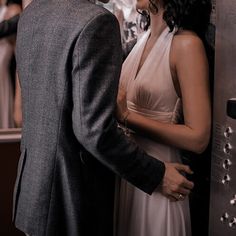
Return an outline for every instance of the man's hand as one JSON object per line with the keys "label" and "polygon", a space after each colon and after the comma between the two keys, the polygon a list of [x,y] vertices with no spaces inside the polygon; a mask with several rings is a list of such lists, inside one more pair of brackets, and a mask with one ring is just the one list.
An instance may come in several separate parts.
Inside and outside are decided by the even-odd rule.
{"label": "man's hand", "polygon": [[161,192],[170,199],[174,201],[180,200],[184,200],[185,197],[189,194],[191,190],[194,186],[193,182],[187,180],[180,172],[191,174],[193,173],[189,167],[185,165],[174,163],[165,163],[166,170],[164,175],[161,188]]}

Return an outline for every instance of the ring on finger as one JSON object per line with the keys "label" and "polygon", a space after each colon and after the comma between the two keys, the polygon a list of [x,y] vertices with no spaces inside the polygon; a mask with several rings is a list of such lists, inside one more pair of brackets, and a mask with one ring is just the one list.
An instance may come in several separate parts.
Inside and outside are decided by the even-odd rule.
{"label": "ring on finger", "polygon": [[184,198],[185,197],[181,194],[179,194],[178,197],[179,200],[183,200]]}

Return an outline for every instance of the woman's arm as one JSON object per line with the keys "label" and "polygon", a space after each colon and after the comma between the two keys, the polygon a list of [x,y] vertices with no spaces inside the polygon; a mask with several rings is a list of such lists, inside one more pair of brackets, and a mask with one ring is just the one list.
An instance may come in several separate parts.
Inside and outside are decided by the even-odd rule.
{"label": "woman's arm", "polygon": [[118,99],[118,118],[121,122],[126,116],[126,125],[130,128],[160,142],[166,143],[175,147],[199,153],[203,152],[209,142],[211,122],[211,115],[210,100],[208,84],[208,65],[203,44],[197,36],[191,35],[178,35],[174,38],[171,52],[170,63],[178,79],[181,92],[183,106],[184,124],[172,124],[164,123],[150,119],[130,111],[128,115],[124,105],[125,95],[123,91],[120,91]]}
{"label": "woman's arm", "polygon": [[4,18],[6,19],[4,20],[7,20],[11,18],[16,15],[20,14],[22,10],[21,6],[18,4],[10,4],[7,8],[7,10]]}

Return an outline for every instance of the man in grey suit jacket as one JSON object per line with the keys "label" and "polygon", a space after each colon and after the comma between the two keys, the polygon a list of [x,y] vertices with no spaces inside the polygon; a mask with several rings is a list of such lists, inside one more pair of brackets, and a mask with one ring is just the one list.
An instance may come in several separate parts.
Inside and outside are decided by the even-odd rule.
{"label": "man in grey suit jacket", "polygon": [[13,219],[17,228],[32,236],[112,236],[115,180],[114,172],[150,195],[161,182],[163,193],[170,197],[176,197],[181,193],[186,196],[194,185],[181,175],[178,170],[189,172],[188,167],[181,165],[164,163],[149,156],[128,140],[121,130],[117,128],[117,124],[114,115],[117,91],[122,60],[119,26],[115,17],[105,9],[85,0],[34,0],[25,10],[22,14],[18,26],[17,47],[16,51],[18,72],[22,90],[23,108],[23,121],[21,151],[14,195],[14,206]]}

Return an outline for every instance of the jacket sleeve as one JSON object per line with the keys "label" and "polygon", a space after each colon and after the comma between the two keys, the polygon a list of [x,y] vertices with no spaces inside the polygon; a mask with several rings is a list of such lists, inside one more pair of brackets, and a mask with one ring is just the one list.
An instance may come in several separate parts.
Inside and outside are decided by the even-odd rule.
{"label": "jacket sleeve", "polygon": [[72,83],[73,89],[73,126],[74,132],[78,140],[88,152],[113,171],[128,181],[145,192],[151,194],[162,180],[165,170],[164,163],[149,156],[134,143],[129,140],[120,129],[117,128],[117,123],[114,114],[116,103],[117,92],[122,61],[122,56],[119,27],[115,17],[109,13],[102,13],[91,20],[83,29],[78,38],[74,49],[73,58]]}

